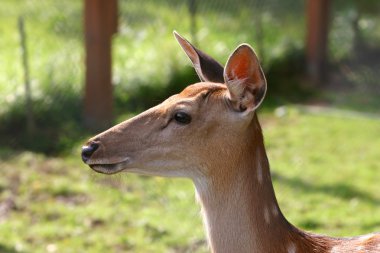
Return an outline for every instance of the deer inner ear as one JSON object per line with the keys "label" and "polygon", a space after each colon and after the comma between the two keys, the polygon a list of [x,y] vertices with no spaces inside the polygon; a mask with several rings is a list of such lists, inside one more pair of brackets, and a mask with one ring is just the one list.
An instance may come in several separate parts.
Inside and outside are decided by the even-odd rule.
{"label": "deer inner ear", "polygon": [[224,72],[224,78],[230,94],[230,97],[236,110],[241,111],[253,111],[259,106],[263,99],[266,92],[266,81],[258,60],[256,55],[251,47],[246,44],[242,44],[232,53],[227,62]]}

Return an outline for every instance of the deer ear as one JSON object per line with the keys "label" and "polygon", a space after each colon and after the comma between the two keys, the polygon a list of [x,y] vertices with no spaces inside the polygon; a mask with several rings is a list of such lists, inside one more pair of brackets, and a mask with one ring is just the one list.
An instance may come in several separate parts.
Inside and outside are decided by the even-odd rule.
{"label": "deer ear", "polygon": [[242,44],[232,53],[227,62],[224,72],[224,79],[229,91],[231,103],[234,109],[238,111],[246,111],[248,112],[253,111],[260,105],[264,98],[267,88],[266,80],[257,57],[253,49],[247,44]]}
{"label": "deer ear", "polygon": [[190,59],[201,81],[206,81],[220,83],[224,83],[223,72],[223,66],[211,57],[204,53],[200,50],[195,47],[189,42],[181,36],[176,32],[174,30],[174,36]]}

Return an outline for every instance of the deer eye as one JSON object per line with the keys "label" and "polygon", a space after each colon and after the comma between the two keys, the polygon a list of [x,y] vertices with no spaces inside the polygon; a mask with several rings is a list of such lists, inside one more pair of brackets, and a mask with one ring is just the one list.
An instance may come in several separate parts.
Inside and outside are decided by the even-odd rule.
{"label": "deer eye", "polygon": [[174,117],[175,121],[181,124],[189,124],[191,121],[191,116],[184,112],[176,112],[174,115]]}

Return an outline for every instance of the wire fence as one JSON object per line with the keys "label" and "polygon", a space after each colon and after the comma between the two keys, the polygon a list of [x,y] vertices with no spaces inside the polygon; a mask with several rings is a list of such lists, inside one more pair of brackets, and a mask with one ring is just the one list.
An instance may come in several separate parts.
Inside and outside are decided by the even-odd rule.
{"label": "wire fence", "polygon": [[[286,70],[278,73],[299,72],[291,60],[285,60],[293,54],[303,56],[306,34],[305,1],[253,0],[223,1],[175,0],[119,0],[119,30],[113,41],[113,83],[115,91],[117,113],[124,113],[128,110],[139,110],[157,103],[168,94],[167,86],[173,86],[177,90],[196,78],[195,73],[187,67],[189,63],[173,38],[172,31],[176,30],[222,63],[226,61],[229,54],[239,43],[248,42],[255,48],[264,66],[264,70],[270,73],[274,64]],[[83,3],[79,1],[32,0],[28,1],[5,1],[0,11],[0,28],[2,32],[0,66],[0,132],[5,146],[28,146],[27,128],[36,128],[31,143],[36,137],[41,137],[37,150],[58,150],[70,146],[70,141],[65,132],[80,132],[82,112],[82,95],[84,80]],[[329,41],[329,80],[322,88],[343,91],[344,96],[328,100],[333,103],[352,106],[357,109],[376,111],[380,89],[378,74],[380,45],[379,4],[375,1],[360,4],[355,1],[337,1],[332,1]],[[23,30],[17,23],[23,19]],[[27,121],[35,121],[28,127]],[[278,76],[285,81],[287,76]]]}
{"label": "wire fence", "polygon": [[349,99],[353,101],[356,109],[365,108],[378,113],[378,105],[376,97],[380,94],[380,85],[377,70],[380,66],[379,55],[380,57],[380,48],[379,46],[380,36],[378,12],[380,9],[379,3],[375,1],[370,1],[366,3],[335,1],[333,5],[329,44],[329,52],[331,65],[329,70],[330,74],[329,85],[334,89],[353,91],[350,95]]}

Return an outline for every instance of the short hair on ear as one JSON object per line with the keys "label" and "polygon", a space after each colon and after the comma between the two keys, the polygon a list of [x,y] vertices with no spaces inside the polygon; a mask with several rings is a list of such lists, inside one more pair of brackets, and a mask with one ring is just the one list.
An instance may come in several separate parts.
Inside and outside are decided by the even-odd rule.
{"label": "short hair on ear", "polygon": [[224,72],[224,79],[229,91],[231,103],[235,110],[240,111],[253,111],[258,108],[265,96],[267,88],[266,80],[258,59],[252,47],[247,44],[242,44],[236,48],[234,52],[230,56],[227,62]]}
{"label": "short hair on ear", "polygon": [[224,71],[223,66],[210,56],[198,49],[180,35],[174,30],[174,35],[177,40],[184,51],[190,59],[201,81],[206,82],[224,83],[223,73]]}

